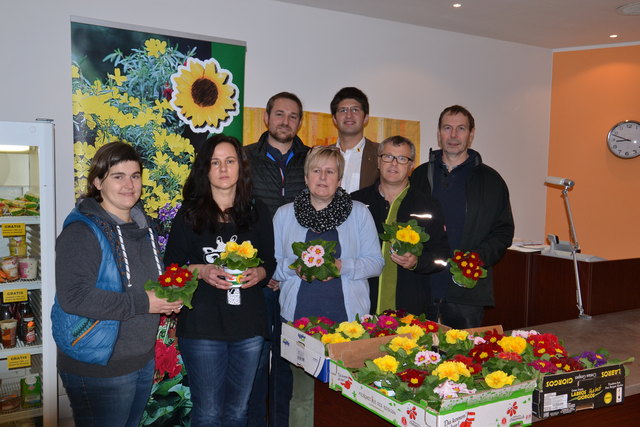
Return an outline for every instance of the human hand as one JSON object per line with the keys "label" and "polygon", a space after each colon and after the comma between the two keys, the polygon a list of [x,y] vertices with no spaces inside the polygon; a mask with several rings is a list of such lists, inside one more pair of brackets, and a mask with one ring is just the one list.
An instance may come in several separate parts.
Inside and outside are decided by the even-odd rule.
{"label": "human hand", "polygon": [[183,301],[179,300],[178,301],[170,302],[164,299],[157,297],[154,291],[150,291],[146,291],[149,301],[149,313],[158,314],[164,314],[168,316],[174,313],[179,313],[183,305]]}
{"label": "human hand", "polygon": [[199,269],[199,277],[203,280],[208,284],[218,289],[227,290],[231,288],[230,280],[233,280],[233,276],[232,276],[225,272],[223,268],[214,264],[203,264]]}
{"label": "human hand", "polygon": [[274,292],[279,290],[280,288],[280,282],[271,278],[273,279],[270,279],[267,285],[267,287],[274,291]]}
{"label": "human hand", "polygon": [[406,269],[411,269],[417,265],[418,257],[408,252],[402,255],[397,254],[396,252],[392,251],[390,257],[391,260],[400,266]]}
{"label": "human hand", "polygon": [[264,279],[266,278],[266,270],[262,267],[252,267],[254,268],[249,268],[242,274],[241,279],[242,287],[240,288],[245,289],[254,286]]}

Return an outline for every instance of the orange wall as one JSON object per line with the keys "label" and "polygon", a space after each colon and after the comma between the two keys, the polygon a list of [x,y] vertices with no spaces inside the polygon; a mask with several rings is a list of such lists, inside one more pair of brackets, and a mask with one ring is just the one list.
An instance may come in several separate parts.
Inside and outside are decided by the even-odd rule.
{"label": "orange wall", "polygon": [[[640,257],[640,157],[632,159],[619,159],[609,152],[606,143],[607,132],[618,122],[630,119],[640,121],[640,45],[554,53],[553,66],[548,175],[573,179],[576,183],[569,196],[575,227],[582,252],[610,259]],[[569,240],[569,226],[560,190],[549,186],[547,194],[545,234],[558,234],[561,240]]]}

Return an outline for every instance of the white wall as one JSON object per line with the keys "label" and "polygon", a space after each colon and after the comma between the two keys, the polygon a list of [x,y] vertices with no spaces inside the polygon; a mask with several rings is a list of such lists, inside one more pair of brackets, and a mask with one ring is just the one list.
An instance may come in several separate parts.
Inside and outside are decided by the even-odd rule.
{"label": "white wall", "polygon": [[476,117],[477,127],[474,148],[481,152],[485,162],[497,169],[509,184],[516,223],[516,238],[543,239],[545,195],[543,182],[547,169],[552,51],[545,49],[288,4],[270,0],[187,0],[180,2],[161,0],[112,1],[78,0],[31,0],[0,5],[0,38],[3,42],[0,77],[3,86],[0,107],[0,120],[30,121],[38,117],[53,118],[56,124],[56,166],[59,225],[73,203],[73,163],[70,82],[70,15],[247,41],[245,100],[247,106],[264,106],[268,97],[281,90],[289,90],[300,95],[307,110],[328,112],[330,99],[338,89],[347,85],[357,85],[370,97],[372,115],[421,121],[421,144],[423,161],[429,148],[435,145],[435,133],[438,114],[444,107],[456,103],[467,106]]}

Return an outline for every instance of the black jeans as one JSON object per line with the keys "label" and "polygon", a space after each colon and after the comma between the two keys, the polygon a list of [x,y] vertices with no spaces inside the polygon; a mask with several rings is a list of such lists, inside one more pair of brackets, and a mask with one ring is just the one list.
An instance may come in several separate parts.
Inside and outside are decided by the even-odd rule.
{"label": "black jeans", "polygon": [[436,321],[455,329],[465,329],[478,327],[482,326],[484,311],[484,307],[471,305],[447,302],[445,297],[441,299],[435,298],[433,301],[432,306],[427,314],[428,320]]}

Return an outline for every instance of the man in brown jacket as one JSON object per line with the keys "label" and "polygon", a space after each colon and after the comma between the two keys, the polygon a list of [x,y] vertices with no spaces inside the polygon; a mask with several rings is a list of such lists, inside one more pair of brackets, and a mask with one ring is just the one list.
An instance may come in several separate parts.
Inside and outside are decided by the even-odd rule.
{"label": "man in brown jacket", "polygon": [[345,168],[341,186],[349,193],[373,184],[378,177],[377,159],[378,143],[370,141],[364,137],[364,128],[368,122],[369,114],[369,105],[367,96],[360,90],[354,87],[345,87],[338,91],[331,102],[330,107],[334,125],[338,130],[338,140],[336,144],[340,149],[345,159]]}

